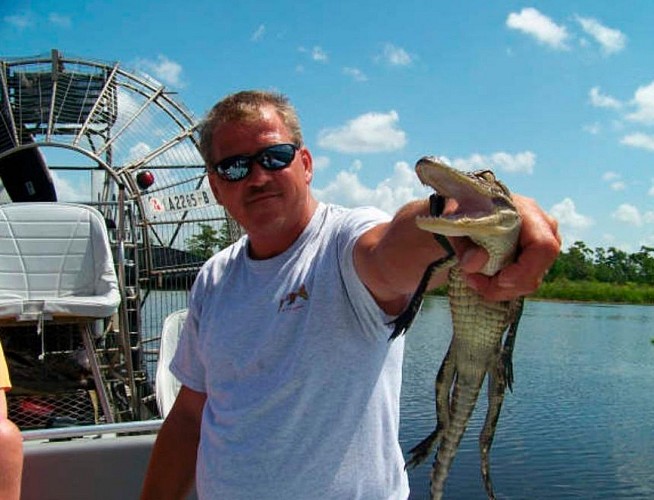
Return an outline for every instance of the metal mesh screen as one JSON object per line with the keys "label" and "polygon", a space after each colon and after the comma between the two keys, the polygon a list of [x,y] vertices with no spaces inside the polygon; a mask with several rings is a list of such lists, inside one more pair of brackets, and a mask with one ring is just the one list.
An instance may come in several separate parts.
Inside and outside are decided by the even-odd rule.
{"label": "metal mesh screen", "polygon": [[48,428],[67,427],[73,425],[88,425],[99,423],[98,414],[97,398],[93,391],[78,390],[74,392],[36,395],[19,395],[15,396],[9,393],[8,400],[8,417],[22,430],[27,430]]}
{"label": "metal mesh screen", "polygon": [[[48,165],[39,168],[62,175],[88,176],[88,192],[80,193],[75,201],[92,204],[102,212],[107,223],[121,285],[122,300],[116,327],[128,334],[137,378],[144,372],[152,378],[163,321],[167,315],[186,306],[187,294],[199,268],[212,253],[241,236],[241,230],[215,201],[208,185],[202,159],[198,151],[198,121],[160,82],[141,72],[128,70],[118,63],[108,63],[68,56],[54,50],[48,55],[0,60],[0,181],[15,180],[24,169],[23,155],[31,151],[47,159]],[[142,399],[152,401],[152,388],[147,382],[136,385]],[[73,159],[50,152],[76,154]],[[16,193],[22,185],[21,179],[13,188]],[[55,163],[60,156],[67,158],[63,163]]]}

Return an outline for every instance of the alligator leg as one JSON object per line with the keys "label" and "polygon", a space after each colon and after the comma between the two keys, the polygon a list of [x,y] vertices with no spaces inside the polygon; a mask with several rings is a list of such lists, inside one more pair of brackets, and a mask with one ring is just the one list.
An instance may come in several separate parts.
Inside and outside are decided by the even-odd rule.
{"label": "alligator leg", "polygon": [[452,395],[449,425],[444,430],[431,473],[431,497],[437,500],[442,498],[445,482],[460,443],[476,403],[485,375],[463,378],[459,372]]}
{"label": "alligator leg", "polygon": [[405,468],[415,468],[420,464],[430,455],[433,448],[438,445],[442,437],[444,431],[449,424],[450,405],[449,400],[449,389],[452,385],[456,374],[455,365],[452,360],[450,352],[451,346],[442,362],[435,381],[437,423],[434,430],[421,442],[410,450],[411,457],[406,463]]}
{"label": "alligator leg", "polygon": [[479,443],[481,458],[481,471],[485,489],[489,499],[495,499],[490,473],[489,455],[504,398],[506,387],[512,390],[513,376],[512,355],[518,326],[523,308],[523,300],[516,301],[515,307],[510,313],[513,317],[509,326],[504,343],[498,358],[498,364],[490,370],[488,385],[488,408],[485,422],[480,434]]}
{"label": "alligator leg", "polygon": [[514,379],[513,371],[512,358],[513,351],[519,322],[523,311],[524,299],[520,299],[515,302],[510,313],[512,317],[502,349],[501,358],[502,369],[506,385],[511,392]]}
{"label": "alligator leg", "polygon": [[388,341],[393,340],[399,336],[404,335],[411,325],[418,314],[422,305],[424,294],[430,279],[434,273],[439,267],[443,259],[439,259],[428,266],[423,275],[420,282],[407,307],[397,318],[390,323],[395,327]]}
{"label": "alligator leg", "polygon": [[489,499],[495,499],[490,473],[489,455],[504,398],[506,385],[506,381],[499,365],[495,371],[489,374],[488,387],[488,407],[485,421],[479,439],[479,445],[481,457],[481,472],[484,485],[486,491]]}

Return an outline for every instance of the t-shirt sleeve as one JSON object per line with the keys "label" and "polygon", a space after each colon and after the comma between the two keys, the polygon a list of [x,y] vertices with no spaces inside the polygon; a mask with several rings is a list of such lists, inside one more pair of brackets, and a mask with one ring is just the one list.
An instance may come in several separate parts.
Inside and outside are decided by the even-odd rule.
{"label": "t-shirt sleeve", "polygon": [[370,208],[353,209],[344,219],[340,227],[339,244],[341,273],[346,291],[359,322],[364,332],[376,336],[383,335],[386,339],[391,328],[388,324],[394,317],[385,313],[379,306],[356,272],[353,253],[354,247],[359,237],[376,225],[390,221],[390,215],[376,208]]}

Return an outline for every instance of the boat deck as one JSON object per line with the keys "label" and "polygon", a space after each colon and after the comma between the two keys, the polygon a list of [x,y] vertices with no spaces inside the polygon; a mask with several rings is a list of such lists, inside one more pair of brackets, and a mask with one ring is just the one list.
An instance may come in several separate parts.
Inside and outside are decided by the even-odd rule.
{"label": "boat deck", "polygon": [[[162,420],[136,422],[32,431],[23,431],[25,456],[21,500],[117,500],[138,499],[153,444]],[[194,491],[187,499],[197,499]]]}

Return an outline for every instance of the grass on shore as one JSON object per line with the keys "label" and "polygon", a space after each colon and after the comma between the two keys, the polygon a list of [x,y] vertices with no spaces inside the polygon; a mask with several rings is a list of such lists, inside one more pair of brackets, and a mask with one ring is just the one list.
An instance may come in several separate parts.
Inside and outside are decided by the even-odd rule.
{"label": "grass on shore", "polygon": [[[643,304],[654,304],[654,285],[649,285],[629,283],[625,284],[606,283],[591,281],[579,281],[558,280],[543,283],[536,293],[530,295],[529,298],[547,300],[576,301],[610,303]],[[447,295],[447,287],[443,286],[431,292],[432,295]]]}
{"label": "grass on shore", "polygon": [[622,284],[587,281],[578,281],[558,280],[556,281],[543,283],[537,292],[530,296],[534,298],[552,300],[581,301],[639,304],[654,304],[654,286],[641,284],[630,283]]}

